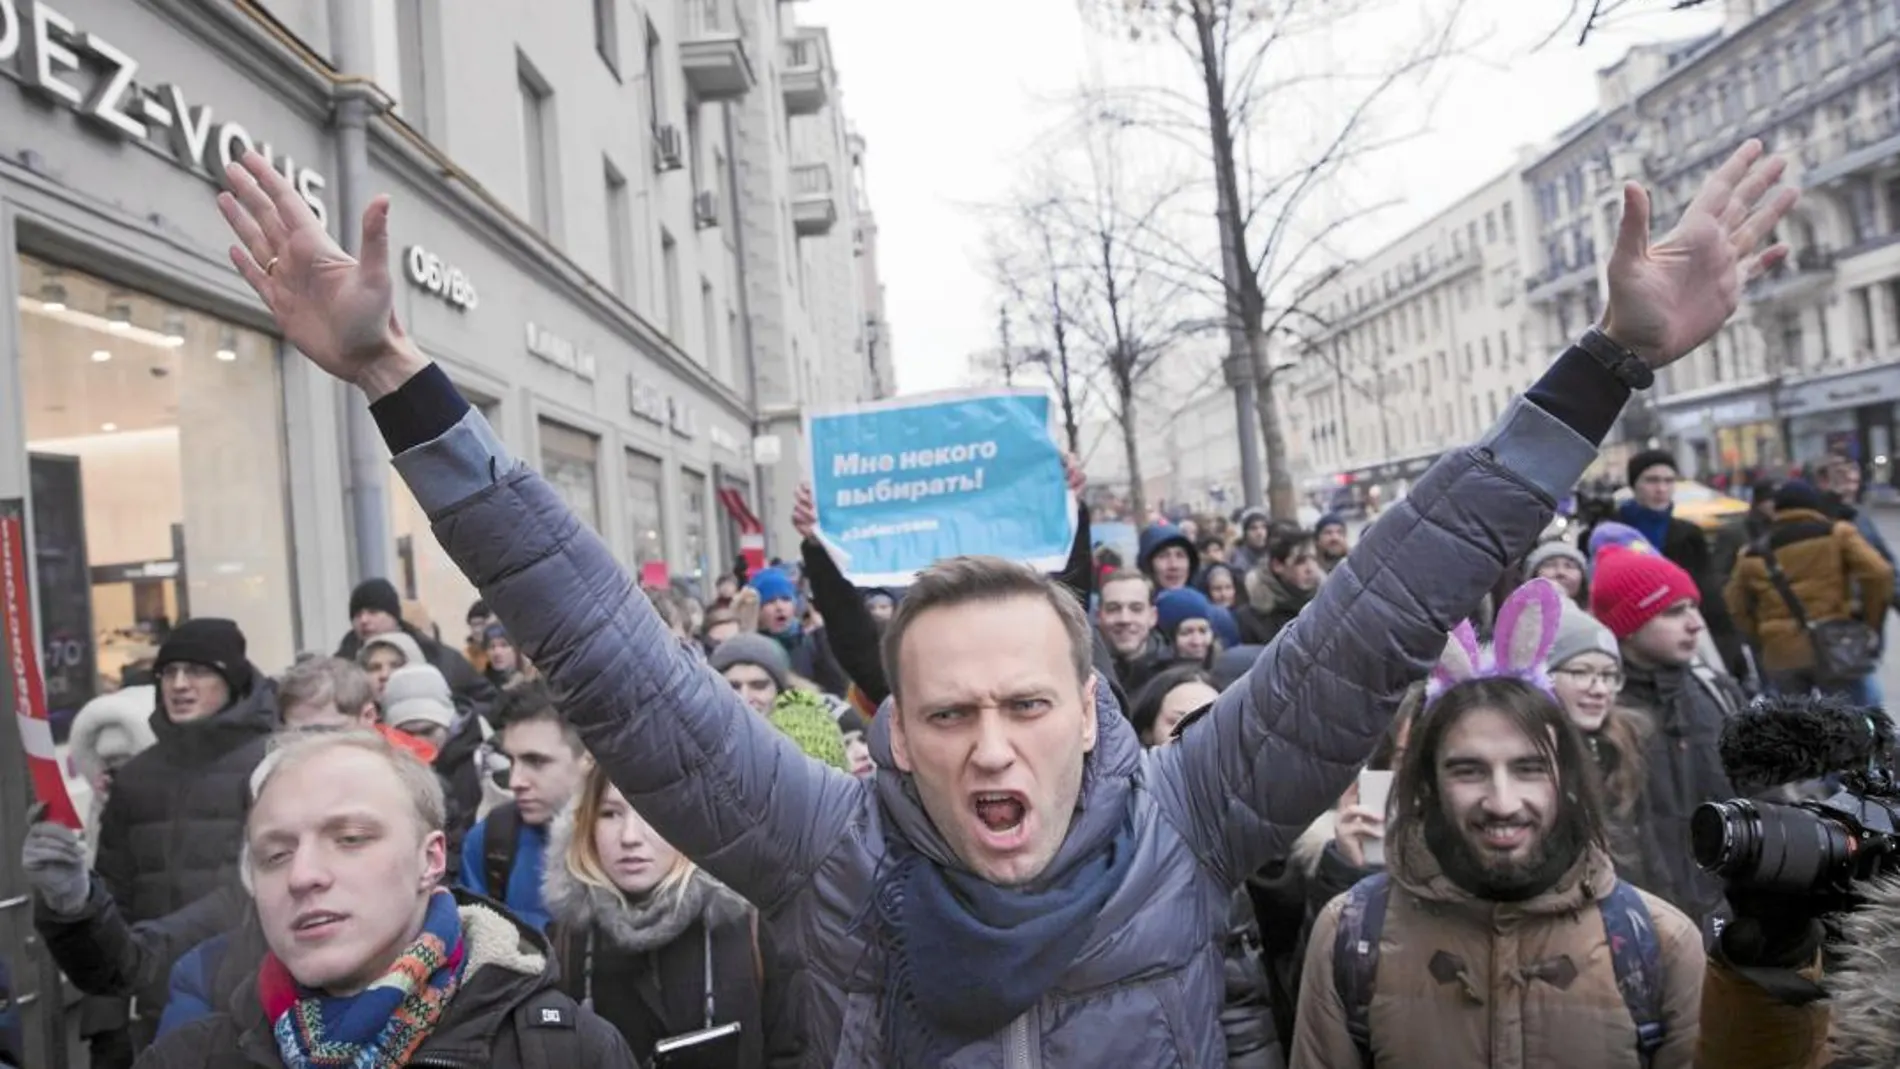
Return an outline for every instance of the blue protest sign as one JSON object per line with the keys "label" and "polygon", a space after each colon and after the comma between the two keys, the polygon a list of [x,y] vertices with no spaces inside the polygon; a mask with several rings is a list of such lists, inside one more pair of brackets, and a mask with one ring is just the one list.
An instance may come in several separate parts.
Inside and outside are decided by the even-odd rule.
{"label": "blue protest sign", "polygon": [[818,533],[847,577],[859,586],[904,586],[938,559],[965,554],[994,554],[1052,572],[1066,563],[1075,531],[1075,517],[1058,448],[1049,435],[1049,400],[1036,391],[1006,390],[941,394],[875,403],[832,412],[807,414],[805,425]]}

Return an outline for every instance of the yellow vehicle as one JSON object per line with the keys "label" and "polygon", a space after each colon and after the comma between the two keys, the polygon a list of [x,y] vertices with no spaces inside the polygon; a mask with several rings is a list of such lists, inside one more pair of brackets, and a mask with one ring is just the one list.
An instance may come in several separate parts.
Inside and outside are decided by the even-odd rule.
{"label": "yellow vehicle", "polygon": [[[1675,488],[1673,516],[1696,524],[1710,535],[1732,526],[1740,525],[1751,507],[1747,502],[1716,490],[1698,481],[1684,479],[1678,481]],[[1619,505],[1631,497],[1631,490],[1626,487],[1616,491],[1615,499]]]}

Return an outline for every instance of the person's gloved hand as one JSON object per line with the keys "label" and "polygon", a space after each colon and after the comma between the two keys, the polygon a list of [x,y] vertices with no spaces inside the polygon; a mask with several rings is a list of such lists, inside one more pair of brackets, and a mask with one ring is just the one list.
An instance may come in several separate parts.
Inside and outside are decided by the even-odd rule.
{"label": "person's gloved hand", "polygon": [[48,907],[57,914],[68,915],[78,913],[84,906],[90,894],[90,877],[85,847],[78,834],[66,826],[41,819],[30,826],[22,850],[22,865],[29,883]]}
{"label": "person's gloved hand", "polygon": [[1723,928],[1719,936],[1720,954],[1730,964],[1740,968],[1799,969],[1810,965],[1820,950],[1826,934],[1820,918],[1848,907],[1849,903],[1839,895],[1795,894],[1730,888],[1726,896],[1735,915]]}

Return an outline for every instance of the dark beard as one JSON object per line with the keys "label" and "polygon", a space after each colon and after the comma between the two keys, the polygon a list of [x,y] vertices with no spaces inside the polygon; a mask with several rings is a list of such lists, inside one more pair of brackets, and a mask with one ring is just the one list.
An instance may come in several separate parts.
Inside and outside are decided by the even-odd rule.
{"label": "dark beard", "polygon": [[1532,856],[1524,863],[1501,869],[1485,865],[1474,847],[1438,806],[1431,807],[1422,820],[1425,842],[1448,878],[1457,886],[1483,901],[1518,902],[1533,898],[1554,886],[1575,864],[1582,852],[1586,841],[1583,822],[1573,816],[1559,818],[1549,833],[1534,846]]}

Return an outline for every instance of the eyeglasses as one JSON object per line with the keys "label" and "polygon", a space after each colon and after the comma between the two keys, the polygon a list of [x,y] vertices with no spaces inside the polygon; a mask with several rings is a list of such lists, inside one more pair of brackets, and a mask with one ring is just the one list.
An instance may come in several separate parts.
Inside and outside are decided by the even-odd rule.
{"label": "eyeglasses", "polygon": [[186,662],[174,662],[167,665],[155,675],[161,682],[170,683],[177,677],[193,683],[208,679],[218,674],[216,670],[207,666]]}
{"label": "eyeglasses", "polygon": [[1618,670],[1599,671],[1584,669],[1556,669],[1552,674],[1564,676],[1580,687],[1588,689],[1594,684],[1600,684],[1612,692],[1619,692],[1624,683],[1624,675]]}

